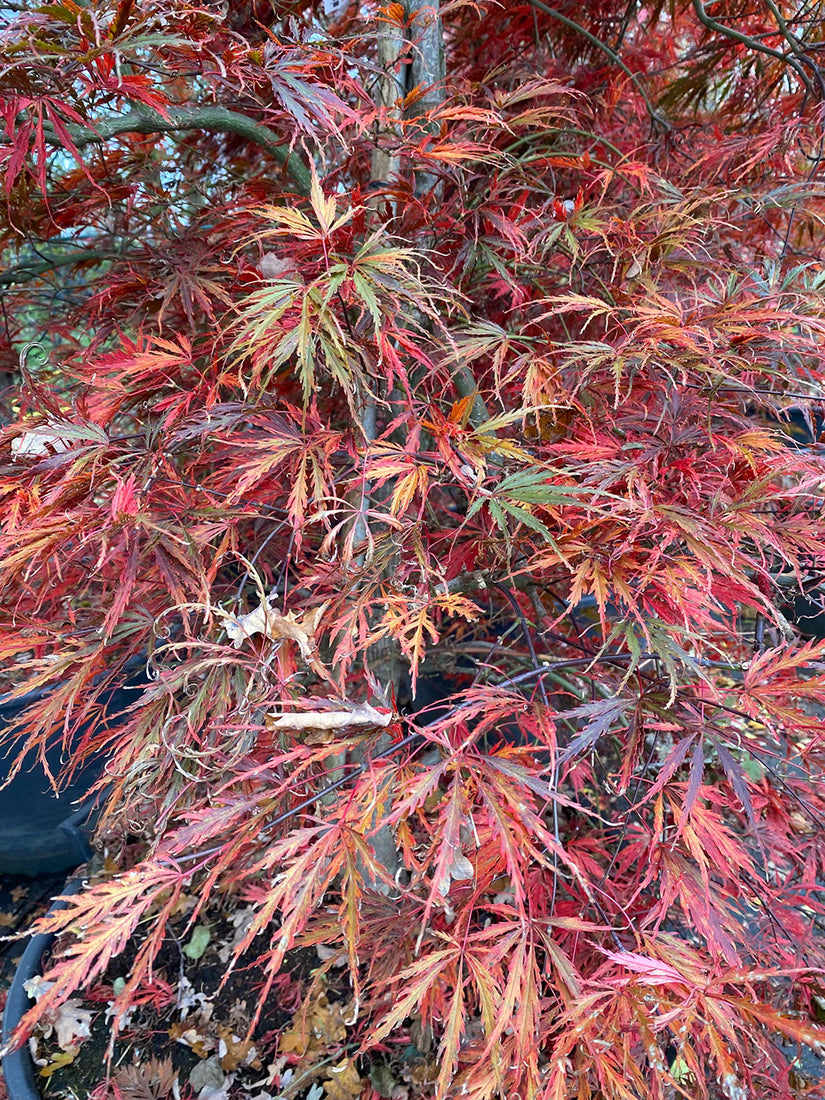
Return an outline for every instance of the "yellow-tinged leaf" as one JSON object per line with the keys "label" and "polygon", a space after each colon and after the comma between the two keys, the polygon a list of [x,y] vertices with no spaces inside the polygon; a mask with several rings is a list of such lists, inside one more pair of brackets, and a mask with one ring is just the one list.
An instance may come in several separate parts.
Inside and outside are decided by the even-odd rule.
{"label": "yellow-tinged leaf", "polygon": [[318,231],[300,210],[288,207],[271,207],[262,212],[267,219],[283,227],[282,230],[270,231],[270,234],[291,234],[303,239],[313,239],[318,237]]}
{"label": "yellow-tinged leaf", "polygon": [[39,1067],[38,1072],[39,1076],[47,1078],[59,1070],[73,1063],[77,1053],[76,1051],[57,1051],[53,1056],[51,1061],[46,1065]]}
{"label": "yellow-tinged leaf", "polygon": [[334,197],[324,197],[317,172],[313,165],[311,174],[310,199],[313,210],[320,225],[328,233],[336,212],[336,205]]}
{"label": "yellow-tinged leaf", "polygon": [[427,597],[420,603],[412,602],[405,596],[393,594],[386,598],[385,612],[379,627],[383,635],[389,634],[398,641],[404,654],[410,662],[410,668],[413,684],[416,682],[418,667],[424,656],[427,641],[436,644],[439,640],[439,633],[431,617],[431,605]]}
{"label": "yellow-tinged leaf", "polygon": [[519,409],[514,411],[495,416],[490,418],[473,428],[471,434],[474,436],[486,436],[491,435],[500,429],[508,426],[517,421],[522,421],[526,413],[534,411],[530,409]]}
{"label": "yellow-tinged leaf", "polygon": [[410,463],[406,459],[400,458],[397,460],[383,460],[373,465],[367,470],[366,475],[370,480],[376,480],[379,478],[406,473],[410,468]]}
{"label": "yellow-tinged leaf", "polygon": [[325,1095],[331,1100],[352,1100],[360,1095],[363,1087],[363,1082],[356,1069],[352,1059],[346,1059],[331,1068],[327,1077],[322,1083]]}
{"label": "yellow-tinged leaf", "polygon": [[448,418],[449,422],[454,424],[458,424],[462,427],[466,427],[468,419],[477,395],[477,391],[474,391],[453,402]]}
{"label": "yellow-tinged leaf", "polygon": [[478,621],[480,614],[477,604],[465,596],[458,593],[437,593],[435,597],[435,604],[448,614],[461,616],[467,620],[473,622]]}
{"label": "yellow-tinged leaf", "polygon": [[390,505],[390,511],[392,515],[398,515],[404,512],[418,491],[423,499],[426,495],[428,484],[428,471],[426,467],[422,466],[411,469],[396,485]]}

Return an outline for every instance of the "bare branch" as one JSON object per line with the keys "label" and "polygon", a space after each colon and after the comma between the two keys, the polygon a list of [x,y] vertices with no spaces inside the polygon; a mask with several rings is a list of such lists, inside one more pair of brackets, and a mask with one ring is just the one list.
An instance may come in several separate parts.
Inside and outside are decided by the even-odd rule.
{"label": "bare branch", "polygon": [[700,21],[707,29],[712,30],[735,42],[742,44],[755,51],[777,59],[787,64],[797,75],[809,94],[813,94],[814,90],[813,85],[799,62],[795,57],[765,45],[757,39],[745,34],[737,29],[721,23],[708,14],[701,0],[693,0],[693,7]]}
{"label": "bare branch", "polygon": [[405,38],[399,29],[390,24],[388,29],[382,31],[377,41],[378,63],[382,70],[375,91],[376,107],[383,113],[384,121],[379,131],[378,143],[372,153],[371,179],[379,183],[390,180],[400,172],[400,158],[397,151],[386,148],[385,143],[388,134],[398,142],[399,102],[403,97],[404,89],[398,71],[399,62],[404,49]]}
{"label": "bare branch", "polygon": [[643,100],[651,120],[655,123],[665,128],[670,128],[667,121],[654,107],[638,76],[627,66],[613,49],[583,26],[557,10],[547,5],[540,0],[528,0],[534,7],[578,33],[603,53],[630,78]]}

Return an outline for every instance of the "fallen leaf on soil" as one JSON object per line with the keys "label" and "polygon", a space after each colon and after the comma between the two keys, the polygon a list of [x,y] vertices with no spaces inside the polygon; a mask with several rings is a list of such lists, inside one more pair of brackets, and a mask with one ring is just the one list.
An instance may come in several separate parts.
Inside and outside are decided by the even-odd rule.
{"label": "fallen leaf on soil", "polygon": [[175,1093],[178,1082],[177,1074],[173,1067],[171,1057],[160,1060],[150,1058],[145,1062],[119,1068],[113,1078],[122,1100],[164,1100]]}
{"label": "fallen leaf on soil", "polygon": [[75,1059],[77,1052],[64,1051],[60,1051],[55,1053],[51,1060],[38,1068],[38,1074],[43,1077],[47,1078],[59,1070],[71,1064]]}
{"label": "fallen leaf on soil", "polygon": [[234,948],[240,944],[254,919],[255,911],[252,906],[238,907],[231,918],[231,924],[234,929],[231,942],[225,940],[217,949],[218,957],[223,963],[227,963],[234,953]]}
{"label": "fallen leaf on soil", "polygon": [[173,1022],[168,1029],[168,1033],[173,1040],[191,1048],[198,1057],[205,1058],[214,1049],[215,1043],[211,1037],[202,1034],[189,1022]]}
{"label": "fallen leaf on soil", "polygon": [[337,1003],[330,1006],[325,993],[321,992],[304,1007],[297,1012],[291,1027],[282,1033],[279,1044],[280,1054],[293,1053],[302,1057],[311,1056],[327,1050],[329,1046],[342,1042],[346,1037],[346,1028],[343,1022],[342,1006]]}
{"label": "fallen leaf on soil", "polygon": [[60,1006],[52,1021],[56,1036],[57,1043],[61,1050],[68,1052],[76,1052],[80,1045],[80,1041],[91,1036],[90,1025],[94,1015],[90,1010],[83,1008],[81,1002],[76,999],[69,999]]}
{"label": "fallen leaf on soil", "polygon": [[330,1100],[352,1100],[361,1094],[363,1083],[351,1059],[346,1059],[332,1068],[328,1076],[322,1083],[326,1097]]}
{"label": "fallen leaf on soil", "polygon": [[389,1064],[385,1062],[377,1062],[369,1068],[369,1078],[374,1091],[386,1100],[390,1100],[399,1086],[396,1078]]}
{"label": "fallen leaf on soil", "polygon": [[192,1008],[197,1008],[199,1017],[202,1022],[208,1022],[212,1016],[214,1005],[208,996],[201,991],[196,992],[190,980],[184,975],[179,980],[176,1006],[181,1014],[181,1020],[185,1019]]}
{"label": "fallen leaf on soil", "polygon": [[[82,1041],[91,1035],[90,1025],[94,1015],[91,1011],[82,1007],[81,1001],[75,998],[70,998],[57,1008],[47,1013],[40,1021],[43,1037],[48,1038],[54,1032],[58,1046],[62,1051],[75,1055]],[[31,999],[37,1000],[55,983],[43,981],[41,976],[37,975],[24,983],[24,988]]]}
{"label": "fallen leaf on soil", "polygon": [[431,1054],[425,1057],[405,1059],[405,1064],[402,1071],[404,1080],[416,1088],[429,1085],[438,1078],[439,1070],[438,1063]]}
{"label": "fallen leaf on soil", "polygon": [[192,1070],[189,1076],[189,1083],[196,1092],[199,1100],[218,1100],[218,1098],[227,1096],[229,1088],[234,1079],[231,1075],[227,1076],[221,1066],[217,1054],[197,1064]]}
{"label": "fallen leaf on soil", "polygon": [[261,1063],[254,1045],[251,1039],[241,1039],[227,1027],[218,1027],[219,1038],[218,1053],[223,1070],[230,1072],[241,1066],[251,1066],[256,1069],[261,1068]]}
{"label": "fallen leaf on soil", "polygon": [[211,939],[211,932],[208,926],[199,924],[193,930],[188,943],[184,945],[182,949],[184,954],[195,962],[202,957]]}

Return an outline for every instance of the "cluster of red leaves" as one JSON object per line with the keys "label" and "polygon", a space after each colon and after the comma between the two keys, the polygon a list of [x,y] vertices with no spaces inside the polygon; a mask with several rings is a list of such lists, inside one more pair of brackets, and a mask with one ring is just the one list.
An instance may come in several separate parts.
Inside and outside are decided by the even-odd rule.
{"label": "cluster of red leaves", "polygon": [[[21,11],[2,33],[4,211],[0,234],[15,262],[3,278],[4,365],[22,370],[0,441],[0,656],[50,691],[14,733],[14,752],[63,738],[75,764],[105,753],[109,829],[145,823],[146,857],[135,869],[74,897],[49,926],[81,932],[32,1016],[94,979],[148,914],[155,920],[118,1005],[124,1010],[148,972],[181,891],[238,890],[257,913],[237,953],[256,943],[273,979],[287,949],[301,943],[346,946],[365,1050],[398,1039],[415,1011],[440,1042],[437,1094],[479,1097],[796,1096],[809,1086],[797,1043],[821,1051],[825,907],[824,644],[804,641],[786,618],[796,594],[818,590],[825,567],[821,449],[787,446],[780,410],[803,407],[814,432],[825,372],[825,316],[819,248],[823,21],[812,6],[678,3],[632,6],[457,3],[442,6],[446,80],[377,97],[391,40],[407,41],[392,63],[400,81],[425,48],[414,7],[244,0],[223,10],[180,0],[64,2]],[[91,723],[99,694],[139,657],[152,673],[139,701],[116,727]],[[412,683],[435,671],[454,691],[436,716],[399,714],[403,667]]]}

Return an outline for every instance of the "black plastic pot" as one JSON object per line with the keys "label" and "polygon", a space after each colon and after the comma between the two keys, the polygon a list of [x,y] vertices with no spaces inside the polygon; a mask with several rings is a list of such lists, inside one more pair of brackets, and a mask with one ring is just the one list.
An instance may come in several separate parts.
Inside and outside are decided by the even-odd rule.
{"label": "black plastic pot", "polygon": [[[18,1024],[32,1003],[23,984],[41,972],[43,956],[56,938],[50,934],[39,934],[31,937],[20,960],[8,993],[2,1024],[2,1042],[4,1046],[11,1038]],[[42,1100],[35,1073],[35,1069],[27,1044],[2,1058],[2,1069],[7,1089],[8,1100]],[[83,880],[78,878],[67,882],[62,891],[62,895],[70,895],[80,891]],[[51,911],[63,908],[66,902],[59,900],[54,902]]]}
{"label": "black plastic pot", "polygon": [[[105,759],[99,758],[88,763],[59,794],[55,795],[41,766],[33,752],[11,783],[0,791],[0,873],[32,876],[70,870],[91,857],[87,832],[94,814],[95,800],[87,798],[88,792],[104,767]],[[145,663],[141,661],[140,669],[128,676],[121,685],[108,690],[103,694],[104,722],[114,726],[146,682]],[[39,690],[12,701],[0,696],[0,731],[8,728],[25,708],[43,698],[48,691]],[[63,751],[59,744],[46,752],[48,765],[56,775],[61,772]]]}
{"label": "black plastic pot", "polygon": [[[785,443],[790,449],[809,451],[816,450],[821,456],[825,451],[823,436],[825,432],[825,419],[820,405],[812,407],[790,407],[776,415],[768,417],[769,421],[780,425],[785,437]],[[819,586],[802,593],[793,594],[793,602],[781,608],[787,619],[798,628],[804,638],[825,639],[825,587]]]}
{"label": "black plastic pot", "polygon": [[786,609],[786,615],[789,619],[800,631],[804,637],[818,639],[825,639],[825,589],[819,587],[807,594],[795,594],[793,605]]}

